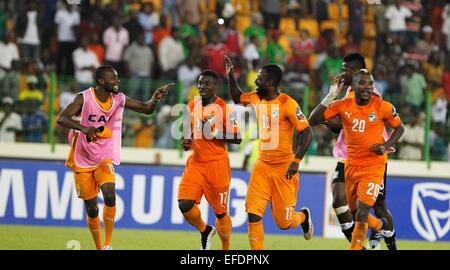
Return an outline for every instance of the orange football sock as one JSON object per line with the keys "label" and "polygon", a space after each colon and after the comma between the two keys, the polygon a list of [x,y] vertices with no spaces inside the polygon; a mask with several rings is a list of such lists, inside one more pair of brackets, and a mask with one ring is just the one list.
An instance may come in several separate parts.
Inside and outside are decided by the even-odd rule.
{"label": "orange football sock", "polygon": [[116,210],[116,206],[110,207],[104,205],[103,212],[103,219],[105,230],[105,240],[104,244],[105,246],[107,245],[111,246],[111,241],[114,224]]}
{"label": "orange football sock", "polygon": [[382,226],[382,224],[381,220],[375,217],[371,214],[369,213],[367,220],[368,226],[370,228],[377,232],[381,230]]}
{"label": "orange football sock", "polygon": [[365,240],[368,228],[368,224],[366,223],[359,222],[355,222],[355,226],[354,230],[352,234],[352,240],[350,249],[353,250],[361,250]]}
{"label": "orange football sock", "polygon": [[97,251],[98,250],[102,250],[101,237],[101,229],[100,220],[98,216],[95,218],[90,218],[88,215],[86,219],[87,220],[87,224],[91,233],[92,236],[96,246]]}
{"label": "orange football sock", "polygon": [[293,212],[292,217],[292,223],[290,227],[291,228],[295,228],[299,226],[300,224],[304,222],[306,217],[304,213],[300,212]]}
{"label": "orange football sock", "polygon": [[197,228],[198,231],[201,232],[205,231],[206,227],[206,225],[202,218],[201,217],[201,213],[197,205],[194,205],[192,209],[187,212],[183,213],[183,215],[188,222],[189,223],[196,228]]}
{"label": "orange football sock", "polygon": [[252,223],[248,223],[248,236],[249,240],[252,250],[263,250],[264,248],[264,230],[262,220],[261,221]]}
{"label": "orange football sock", "polygon": [[232,230],[232,225],[230,216],[229,216],[227,212],[222,218],[216,218],[216,228],[222,243],[222,250],[229,250],[231,232]]}

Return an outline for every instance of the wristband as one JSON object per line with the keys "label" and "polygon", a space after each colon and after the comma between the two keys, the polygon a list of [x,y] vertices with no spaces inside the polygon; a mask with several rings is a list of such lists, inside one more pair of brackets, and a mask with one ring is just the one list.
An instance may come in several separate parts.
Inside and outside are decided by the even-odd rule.
{"label": "wristband", "polygon": [[302,159],[294,157],[293,161],[291,162],[294,162],[298,164],[302,161],[300,160]]}

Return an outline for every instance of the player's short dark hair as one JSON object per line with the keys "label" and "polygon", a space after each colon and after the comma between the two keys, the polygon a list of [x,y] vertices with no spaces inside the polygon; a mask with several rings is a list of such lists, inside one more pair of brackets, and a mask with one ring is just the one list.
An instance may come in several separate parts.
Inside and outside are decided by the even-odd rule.
{"label": "player's short dark hair", "polygon": [[283,74],[281,67],[275,64],[270,64],[262,67],[262,69],[266,71],[268,78],[274,82],[275,86],[279,86],[277,85],[281,82]]}
{"label": "player's short dark hair", "polygon": [[97,84],[99,79],[103,79],[105,73],[113,71],[115,69],[111,66],[106,65],[102,65],[96,69],[95,78]]}
{"label": "player's short dark hair", "polygon": [[215,71],[207,69],[208,70],[205,70],[202,72],[201,73],[199,76],[200,79],[200,76],[209,76],[213,78],[217,81],[219,78],[218,74]]}
{"label": "player's short dark hair", "polygon": [[345,62],[358,62],[360,66],[358,67],[361,69],[366,69],[366,64],[364,56],[359,53],[351,53],[347,55],[346,55],[343,60]]}

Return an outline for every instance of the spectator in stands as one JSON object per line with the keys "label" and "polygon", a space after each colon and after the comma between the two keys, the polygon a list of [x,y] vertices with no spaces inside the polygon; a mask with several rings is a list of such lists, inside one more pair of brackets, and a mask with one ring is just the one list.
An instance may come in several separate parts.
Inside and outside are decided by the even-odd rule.
{"label": "spectator in stands", "polygon": [[140,118],[140,122],[136,123],[137,124],[133,127],[135,136],[135,142],[134,146],[136,147],[145,148],[151,148],[153,147],[153,143],[154,131],[155,127],[152,119],[145,116],[146,115],[141,115]]}
{"label": "spectator in stands", "polygon": [[403,44],[405,40],[406,36],[406,19],[413,16],[412,12],[407,8],[401,5],[404,0],[395,0],[395,5],[390,5],[386,11],[385,17],[389,20],[389,31],[391,35],[399,39],[401,44]]}
{"label": "spectator in stands", "polygon": [[277,64],[281,66],[285,66],[287,59],[287,54],[282,46],[280,45],[279,40],[280,37],[283,33],[279,30],[273,30],[271,32],[265,55],[267,64]]}
{"label": "spectator in stands", "polygon": [[57,70],[58,74],[61,74],[73,76],[74,74],[74,70],[72,58],[72,54],[76,47],[76,38],[77,28],[80,23],[80,16],[79,12],[75,9],[75,5],[71,5],[65,2],[64,7],[56,12],[55,19],[55,23],[57,26],[58,54],[57,61]]}
{"label": "spectator in stands", "polygon": [[162,73],[161,76],[162,79],[172,81],[176,80],[177,76],[177,70],[180,64],[185,58],[182,45],[180,39],[180,34],[178,28],[172,28],[171,35],[167,36],[160,42],[158,52],[159,50],[159,61],[161,68]]}
{"label": "spectator in stands", "polygon": [[219,33],[212,33],[211,42],[206,45],[204,49],[204,58],[206,63],[206,67],[214,71],[225,78],[226,76],[226,72],[224,62],[224,56],[228,54],[229,50],[227,46],[221,42],[220,38]]}
{"label": "spectator in stands", "polygon": [[359,42],[357,42],[352,32],[348,32],[346,36],[346,43],[341,46],[340,49],[340,55],[343,56],[347,55],[351,53],[360,53],[360,47]]}
{"label": "spectator in stands", "polygon": [[443,88],[438,88],[433,92],[432,99],[431,115],[432,129],[437,130],[444,132],[445,130],[445,126],[447,118],[447,106],[448,104],[446,99],[445,96]]}
{"label": "spectator in stands", "polygon": [[144,33],[140,33],[135,41],[125,50],[124,57],[124,61],[126,68],[128,77],[130,78],[127,91],[127,95],[132,98],[138,100],[142,100],[146,101],[150,99],[151,79],[153,68],[155,62],[153,53],[151,49],[147,46],[145,42]]}
{"label": "spectator in stands", "polygon": [[[254,36],[250,37],[250,42],[246,45],[244,50],[243,55],[242,55],[247,64],[247,68],[248,70],[252,70],[257,67],[258,67],[261,59],[261,53],[258,48],[259,48],[259,39],[256,35],[252,35]],[[256,62],[257,63],[256,67],[252,64]]]}
{"label": "spectator in stands", "polygon": [[99,63],[102,64],[103,64],[104,60],[105,49],[103,45],[99,43],[99,34],[97,33],[92,33],[89,38],[89,42],[87,46],[88,49],[95,53],[96,56]]}
{"label": "spectator in stands", "polygon": [[243,44],[243,41],[240,34],[236,29],[236,18],[234,17],[228,18],[230,19],[225,20],[225,27],[222,32],[222,39],[229,50],[229,56],[234,57],[240,57],[241,55],[241,48]]}
{"label": "spectator in stands", "polygon": [[442,26],[442,32],[446,37],[446,48],[449,53],[450,51],[450,3],[447,3],[445,6],[443,11],[442,14],[443,21]]}
{"label": "spectator in stands", "polygon": [[72,55],[75,68],[75,78],[80,85],[81,89],[86,89],[90,87],[94,82],[94,77],[96,69],[100,66],[98,59],[95,53],[88,49],[88,36],[86,36],[81,39],[80,46],[74,51]]}
{"label": "spectator in stands", "polygon": [[328,51],[327,56],[320,66],[320,71],[321,77],[320,75],[322,86],[321,97],[323,98],[328,93],[330,85],[335,76],[340,73],[342,68],[343,60],[339,55],[339,50],[337,47],[331,46]]}
{"label": "spectator in stands", "polygon": [[65,88],[64,87],[59,96],[59,109],[62,110],[68,106],[74,99],[77,93],[81,92],[82,91],[86,89],[84,89],[79,87],[79,85],[76,80],[72,80],[72,81],[69,86],[69,91]]}
{"label": "spectator in stands", "polygon": [[[139,34],[139,33],[143,32],[143,26],[141,26],[141,24],[139,20],[139,16],[140,14],[138,10],[130,10],[129,17],[128,21],[125,22],[123,26],[126,28],[129,34],[130,43],[134,42]],[[153,40],[153,37],[150,39]]]}
{"label": "spectator in stands", "polygon": [[43,28],[43,21],[42,17],[40,13],[37,9],[35,0],[27,0],[26,11],[18,14],[15,26],[15,31],[19,40],[18,41],[20,48],[20,54],[23,59],[39,59],[41,55],[40,50],[41,40]]}
{"label": "spectator in stands", "polygon": [[444,61],[444,71],[442,74],[441,83],[443,87],[448,104],[450,104],[450,56],[448,53],[447,56],[445,63]]}
{"label": "spectator in stands", "polygon": [[13,110],[14,106],[14,100],[10,97],[5,97],[1,100],[0,109],[0,142],[8,142],[12,143],[16,142],[16,133],[22,131],[22,123],[20,115]]}
{"label": "spectator in stands", "polygon": [[123,61],[123,53],[125,48],[129,43],[129,34],[127,30],[122,26],[122,18],[118,16],[113,17],[113,25],[107,28],[103,34],[103,42],[105,45],[105,64],[108,65],[113,66],[119,74],[124,74]]}
{"label": "spectator in stands", "polygon": [[168,105],[164,105],[158,113],[156,119],[156,127],[155,136],[156,140],[154,148],[167,148],[171,149],[175,148],[176,144],[175,140],[171,133],[171,126],[174,120],[171,115],[171,107]]}
{"label": "spectator in stands", "polygon": [[183,17],[190,13],[191,19],[190,17],[191,24],[196,30],[199,34],[200,30],[200,26],[203,20],[203,13],[201,0],[176,0],[176,4],[179,16],[181,21],[187,21],[185,17]]}
{"label": "spectator in stands", "polygon": [[251,37],[253,36],[257,36],[259,40],[259,51],[261,52],[265,50],[265,48],[267,41],[267,37],[265,28],[263,26],[263,16],[258,12],[251,15],[251,24],[246,28],[244,32],[244,36],[247,42],[249,42]]}
{"label": "spectator in stands", "polygon": [[375,58],[377,58],[380,54],[385,53],[386,53],[386,49],[388,32],[388,21],[385,15],[387,8],[386,4],[382,1],[380,1],[380,4],[374,5],[375,9],[374,19],[376,30],[376,49]]}
{"label": "spectator in stands", "polygon": [[141,26],[144,30],[145,36],[145,43],[149,46],[151,46],[153,42],[153,35],[152,33],[154,28],[159,25],[159,15],[154,9],[153,2],[149,2],[142,5],[141,12],[139,13],[138,20]]}
{"label": "spectator in stands", "polygon": [[81,40],[84,36],[90,36],[94,33],[98,34],[103,32],[105,26],[104,25],[103,19],[101,13],[98,11],[93,11],[89,12],[83,12],[81,16],[80,29],[78,38]]}
{"label": "spectator in stands", "polygon": [[288,62],[286,69],[285,75],[283,77],[284,81],[286,84],[286,91],[289,91],[289,95],[296,100],[300,100],[302,91],[307,87],[309,87],[310,83],[310,77],[302,62],[300,61],[295,61],[293,62]]}
{"label": "spectator in stands", "polygon": [[441,81],[442,75],[444,71],[444,66],[441,62],[441,60],[440,53],[437,51],[433,51],[428,58],[428,61],[423,64],[423,69],[425,73],[427,84],[431,87],[432,91],[441,86]]}
{"label": "spectator in stands", "polygon": [[405,123],[405,132],[399,141],[399,158],[405,160],[422,160],[422,152],[424,144],[425,134],[425,126],[424,124],[425,116],[424,112],[419,114],[411,114],[412,119],[411,123]]}
{"label": "spectator in stands", "polygon": [[179,23],[179,17],[177,12],[176,1],[177,0],[162,0],[162,6],[161,15],[167,17],[168,15],[168,13],[170,13],[170,17],[172,22],[172,26],[177,27],[178,27]]}
{"label": "spectator in stands", "polygon": [[412,112],[416,115],[422,110],[422,105],[424,101],[424,95],[427,84],[424,76],[416,71],[415,67],[411,64],[407,64],[404,69],[404,75],[400,77],[400,81],[402,88],[402,94],[407,105],[410,107]]}
{"label": "spectator in stands", "polygon": [[384,94],[389,87],[387,79],[387,69],[383,66],[378,66],[377,69],[374,70],[373,75],[375,80],[374,82],[376,89],[380,92],[381,96],[384,96]]}
{"label": "spectator in stands", "polygon": [[183,95],[184,101],[188,101],[189,91],[196,83],[196,81],[201,72],[201,70],[195,63],[195,58],[191,56],[190,56],[186,59],[185,63],[178,68],[177,76],[177,80],[183,84]]}
{"label": "spectator in stands", "polygon": [[431,27],[432,26],[427,25],[422,28],[422,36],[417,42],[414,49],[415,53],[426,56],[428,57],[433,51],[437,51],[439,50],[438,45],[434,43],[433,38],[433,31]]}
{"label": "spectator in stands", "polygon": [[293,54],[288,61],[290,62],[297,61],[301,61],[304,68],[308,71],[310,70],[310,60],[311,56],[314,52],[315,46],[314,41],[310,36],[309,31],[306,29],[302,29],[300,32],[300,40],[295,41],[292,46],[293,52]]}
{"label": "spectator in stands", "polygon": [[280,22],[281,16],[281,4],[280,0],[263,0],[259,1],[260,10],[264,18],[264,27],[266,30],[273,29],[279,29]]}
{"label": "spectator in stands", "polygon": [[26,84],[26,88],[21,90],[18,97],[19,101],[33,101],[40,104],[43,102],[44,98],[43,92],[39,89],[39,82],[37,77],[33,75],[31,75],[27,77]]}
{"label": "spectator in stands", "polygon": [[423,15],[423,7],[419,0],[407,0],[402,3],[402,7],[403,6],[409,9],[412,15],[406,19],[407,40],[408,44],[410,44],[415,45],[419,37],[421,30],[421,23]]}
{"label": "spectator in stands", "polygon": [[[364,10],[363,1],[359,0],[346,0],[348,7],[348,15],[349,31],[353,36],[354,40],[353,40],[356,45],[359,45],[361,42],[363,37],[364,23]],[[342,54],[345,55],[347,54]]]}
{"label": "spectator in stands", "polygon": [[13,62],[19,60],[19,54],[17,46],[14,40],[14,32],[9,33],[5,34],[4,38],[0,43],[0,98],[6,96],[10,96],[16,99],[17,93],[17,86],[15,80],[17,80],[17,75],[14,69]]}
{"label": "spectator in stands", "polygon": [[159,25],[154,28],[153,35],[153,43],[152,47],[155,54],[157,57],[159,54],[159,45],[162,40],[171,34],[171,29],[168,27],[167,22],[167,17],[165,16],[161,16]]}
{"label": "spectator in stands", "polygon": [[39,103],[35,101],[26,101],[24,104],[25,112],[22,116],[23,138],[24,142],[31,142],[40,143],[44,142],[44,137],[43,137],[47,130],[48,126],[48,122],[47,118],[43,112],[38,110]]}

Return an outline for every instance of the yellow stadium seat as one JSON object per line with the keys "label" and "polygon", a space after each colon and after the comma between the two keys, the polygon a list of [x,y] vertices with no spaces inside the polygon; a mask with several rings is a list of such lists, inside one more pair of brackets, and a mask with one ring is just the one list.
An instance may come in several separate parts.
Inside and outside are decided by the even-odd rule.
{"label": "yellow stadium seat", "polygon": [[311,37],[315,38],[319,37],[320,32],[319,30],[319,26],[317,20],[313,19],[303,19],[299,21],[300,26],[299,24],[301,31],[302,29],[306,29],[308,30]]}
{"label": "yellow stadium seat", "polygon": [[344,4],[342,6],[340,17],[342,19],[348,19],[349,15],[348,17],[348,5]]}
{"label": "yellow stadium seat", "polygon": [[375,13],[375,5],[368,5],[366,11],[365,18],[364,16],[365,21],[373,22],[374,21]]}
{"label": "yellow stadium seat", "polygon": [[366,69],[370,72],[372,72],[373,66],[373,61],[371,57],[365,57],[366,67]]}
{"label": "yellow stadium seat", "polygon": [[210,0],[208,1],[207,2],[207,10],[210,12],[215,12],[217,1],[218,0]]}
{"label": "yellow stadium seat", "polygon": [[284,50],[287,54],[287,55],[291,55],[292,51],[291,45],[290,43],[290,39],[289,35],[284,34],[282,35],[281,35],[278,41],[278,43],[282,46]]}
{"label": "yellow stadium seat", "polygon": [[340,19],[339,18],[339,8],[337,3],[331,3],[327,5],[328,13],[328,15],[329,19],[334,20]]}
{"label": "yellow stadium seat", "polygon": [[332,20],[324,20],[326,21],[322,21],[320,25],[320,30],[323,31],[326,29],[331,29],[335,30],[336,33],[339,33],[339,25],[338,21]]}
{"label": "yellow stadium seat", "polygon": [[375,40],[371,39],[363,39],[361,43],[361,53],[364,55],[368,57],[373,57],[375,54],[376,44]]}
{"label": "yellow stadium seat", "polygon": [[282,18],[280,21],[280,30],[283,32],[288,34],[297,32],[295,24],[295,20],[292,18]]}
{"label": "yellow stadium seat", "polygon": [[374,23],[370,22],[366,22],[364,25],[364,36],[368,38],[375,38],[376,36],[376,27]]}
{"label": "yellow stadium seat", "polygon": [[238,15],[240,14],[236,15],[236,27],[237,29],[241,34],[242,32],[243,34],[247,27],[251,25],[251,20],[250,16],[246,15]]}

